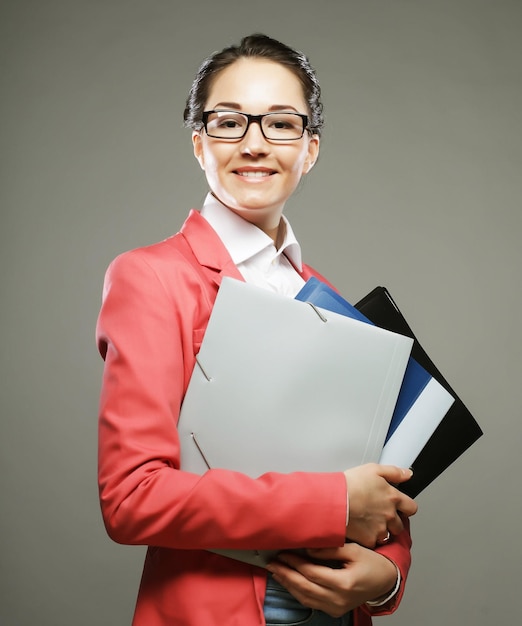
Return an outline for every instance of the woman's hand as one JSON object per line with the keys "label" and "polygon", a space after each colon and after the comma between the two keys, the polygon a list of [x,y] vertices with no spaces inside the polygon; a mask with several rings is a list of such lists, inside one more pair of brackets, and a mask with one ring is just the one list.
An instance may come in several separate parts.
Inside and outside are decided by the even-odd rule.
{"label": "woman's hand", "polygon": [[387,465],[367,464],[350,469],[344,472],[347,485],[349,507],[346,537],[355,542],[367,547],[372,548],[388,539],[390,534],[397,535],[403,530],[403,524],[399,512],[407,516],[415,514],[417,510],[417,505],[414,500],[399,491],[394,485],[407,481],[412,475],[411,470]]}
{"label": "woman's hand", "polygon": [[[310,558],[290,552],[281,553],[276,560],[266,567],[273,575],[274,579],[282,585],[304,606],[322,611],[333,617],[339,617],[364,603],[384,596],[392,591],[397,581],[397,568],[390,560],[374,551],[354,543],[349,543],[340,548],[307,550]],[[337,560],[339,568],[334,568],[318,562],[322,560]]]}

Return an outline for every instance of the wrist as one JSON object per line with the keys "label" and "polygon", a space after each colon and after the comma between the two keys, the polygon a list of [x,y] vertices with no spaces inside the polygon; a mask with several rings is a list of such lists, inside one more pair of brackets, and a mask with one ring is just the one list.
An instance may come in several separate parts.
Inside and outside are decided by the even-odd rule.
{"label": "wrist", "polygon": [[393,588],[387,593],[374,600],[366,602],[366,605],[373,608],[382,606],[389,602],[397,593],[399,591],[401,580],[401,576],[398,567],[394,564],[396,568],[397,574],[396,582]]}

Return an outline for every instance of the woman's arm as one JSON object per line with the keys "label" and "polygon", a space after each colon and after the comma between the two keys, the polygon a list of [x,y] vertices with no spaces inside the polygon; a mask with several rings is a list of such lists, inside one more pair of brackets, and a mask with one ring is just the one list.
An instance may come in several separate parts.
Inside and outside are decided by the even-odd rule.
{"label": "woman's arm", "polygon": [[203,549],[207,548],[274,549],[281,547],[343,545],[346,517],[346,483],[343,473],[297,473],[285,475],[269,473],[257,479],[225,470],[211,470],[201,476],[180,471],[180,447],[176,426],[183,397],[195,362],[194,347],[202,339],[212,304],[211,290],[183,259],[156,253],[154,247],[124,254],[116,259],[107,272],[103,302],[97,328],[98,346],[105,361],[100,406],[99,433],[99,485],[102,511],[108,534],[120,543],[155,545],[172,548]]}

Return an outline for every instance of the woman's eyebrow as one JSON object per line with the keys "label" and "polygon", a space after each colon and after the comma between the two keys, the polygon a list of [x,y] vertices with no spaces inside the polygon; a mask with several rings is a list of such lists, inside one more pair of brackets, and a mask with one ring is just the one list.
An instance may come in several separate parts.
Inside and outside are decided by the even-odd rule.
{"label": "woman's eyebrow", "polygon": [[[239,103],[235,102],[220,102],[214,105],[214,109],[221,108],[241,111],[242,107]],[[281,104],[275,104],[270,106],[267,110],[272,112],[273,111],[282,111],[289,110],[298,111],[293,105]]]}
{"label": "woman's eyebrow", "polygon": [[215,103],[214,108],[219,108],[234,109],[241,110],[241,107],[239,103],[235,102],[220,102],[216,104]]}

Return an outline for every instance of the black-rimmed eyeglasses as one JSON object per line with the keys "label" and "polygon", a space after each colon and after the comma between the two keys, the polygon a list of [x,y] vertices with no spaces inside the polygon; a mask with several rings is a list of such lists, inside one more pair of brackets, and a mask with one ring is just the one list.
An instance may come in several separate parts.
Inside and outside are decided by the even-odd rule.
{"label": "black-rimmed eyeglasses", "polygon": [[258,115],[253,115],[236,111],[213,110],[203,112],[202,119],[205,130],[209,137],[234,140],[243,138],[247,132],[250,124],[254,122],[258,123],[265,139],[272,141],[292,141],[301,139],[308,125],[308,116],[303,114],[286,112],[269,113]]}

